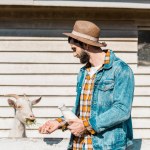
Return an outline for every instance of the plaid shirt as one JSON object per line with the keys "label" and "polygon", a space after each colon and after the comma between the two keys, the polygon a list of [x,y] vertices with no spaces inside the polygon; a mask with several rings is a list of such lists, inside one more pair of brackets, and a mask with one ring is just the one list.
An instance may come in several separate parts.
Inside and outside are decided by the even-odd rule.
{"label": "plaid shirt", "polygon": [[[85,133],[79,137],[75,137],[74,135],[73,144],[73,150],[82,150],[83,148],[83,147],[87,150],[93,150],[91,134],[95,134],[95,132],[90,125],[88,119],[89,121],[90,115],[91,106],[92,94],[94,85],[94,81],[96,76],[96,72],[91,78],[89,74],[90,70],[90,67],[87,67],[87,72],[88,72],[85,78],[85,81],[82,90],[80,98],[80,114],[79,119],[83,120],[83,123],[86,129],[87,129]],[[108,64],[110,60],[110,52],[109,49],[106,53],[105,57],[104,64]],[[57,121],[62,122],[62,120],[61,119],[57,119]],[[97,69],[100,70],[100,69],[101,68]]]}
{"label": "plaid shirt", "polygon": [[[79,118],[83,120],[84,125],[86,128],[88,132],[87,132],[80,137],[74,137],[73,146],[73,150],[82,150],[83,148],[83,147],[87,150],[93,150],[91,134],[95,134],[95,132],[90,125],[88,121],[89,117],[90,119],[91,102],[93,90],[95,77],[96,77],[96,72],[91,78],[89,74],[90,70],[90,66],[89,68],[88,66],[87,71],[88,72],[85,78],[85,81],[82,90],[80,98],[80,116]],[[105,64],[109,63],[110,57],[110,53],[108,50],[105,56],[104,64]],[[99,67],[98,71],[100,69]]]}

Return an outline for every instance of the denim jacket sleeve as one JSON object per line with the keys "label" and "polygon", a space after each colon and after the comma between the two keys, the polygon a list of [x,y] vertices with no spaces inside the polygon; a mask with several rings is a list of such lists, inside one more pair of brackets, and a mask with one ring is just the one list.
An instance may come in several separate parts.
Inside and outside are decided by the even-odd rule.
{"label": "denim jacket sleeve", "polygon": [[103,113],[94,117],[92,116],[89,120],[89,122],[92,127],[96,132],[100,132],[105,130],[122,122],[126,120],[130,117],[131,113],[132,102],[133,98],[134,90],[134,76],[132,71],[127,65],[122,63],[120,67],[116,71],[115,79],[115,83],[113,91],[113,103],[112,107]]}

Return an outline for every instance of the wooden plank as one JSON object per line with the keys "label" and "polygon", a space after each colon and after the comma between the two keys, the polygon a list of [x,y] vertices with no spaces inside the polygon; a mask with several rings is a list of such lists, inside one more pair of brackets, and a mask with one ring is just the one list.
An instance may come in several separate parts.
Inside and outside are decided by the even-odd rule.
{"label": "wooden plank", "polygon": [[[34,107],[39,106],[37,107],[42,106],[58,106],[60,104],[60,100],[63,104],[64,103],[68,106],[73,106],[75,101],[75,96],[69,96],[71,97],[66,96],[62,97],[46,96],[48,97],[43,96],[41,102]],[[149,107],[150,105],[150,97],[134,97],[133,104],[134,107]],[[7,99],[7,97],[1,97],[0,100],[1,98],[0,102],[0,106],[8,106]],[[37,98],[37,96],[30,96],[28,97],[32,100]]]}
{"label": "wooden plank", "polygon": [[142,138],[143,139],[150,139],[150,129],[134,129],[134,138],[138,139]]}
{"label": "wooden plank", "polygon": [[[0,138],[0,145],[2,150],[7,150],[11,149],[20,150],[34,150],[32,149],[41,150],[60,150],[61,147],[61,150],[66,150],[68,146],[69,140],[69,138],[65,139],[59,138],[46,138],[42,137],[40,138],[36,137],[38,138]],[[147,146],[147,144],[143,144],[146,146]]]}
{"label": "wooden plank", "polygon": [[[27,137],[31,137],[46,138],[70,138],[70,131],[69,130],[64,132],[63,133],[60,129],[50,134],[41,134],[37,131],[39,130],[27,130]],[[9,133],[9,130],[0,130],[0,137],[8,137]]]}
{"label": "wooden plank", "polygon": [[[79,59],[73,57],[73,55],[70,51],[70,53],[66,53],[50,52],[44,52],[46,53],[38,52],[1,52],[0,55],[0,63],[79,63]],[[137,63],[137,57],[136,53],[117,53],[116,56],[120,57],[122,59],[126,62],[129,63]],[[131,58],[133,59],[130,59]]]}
{"label": "wooden plank", "polygon": [[41,85],[45,86],[52,85],[56,85],[54,86],[58,85],[63,86],[63,85],[65,86],[69,85],[70,86],[75,86],[76,84],[76,77],[77,79],[76,75],[0,75],[1,81],[1,85],[37,85],[41,86]]}
{"label": "wooden plank", "polygon": [[150,75],[135,75],[135,84],[137,85],[141,85],[143,86],[148,85],[146,86],[150,85],[150,81],[149,78],[150,80]]}
{"label": "wooden plank", "polygon": [[105,48],[111,49],[117,52],[117,51],[130,52],[137,52],[138,48],[137,47],[137,42],[115,42],[111,41],[113,42],[110,41],[106,42],[105,40],[104,42],[108,43],[107,44],[107,47]]}
{"label": "wooden plank", "polygon": [[[22,36],[29,37],[64,37],[66,36],[61,33],[69,32],[69,34],[72,30],[73,29],[69,30],[65,29],[67,30],[55,29],[56,30],[45,29],[41,29],[43,28],[39,29],[7,29],[3,28],[5,29],[0,29],[0,35],[3,36],[18,36],[18,37]],[[134,30],[129,30],[131,31],[127,30],[102,30],[101,33],[101,37],[104,38],[112,37],[119,38],[136,38],[138,37],[138,33],[136,29]]]}
{"label": "wooden plank", "polygon": [[140,95],[146,96],[147,94],[147,96],[150,95],[150,87],[136,87],[135,90],[134,94],[137,95],[141,96]]}
{"label": "wooden plank", "polygon": [[[1,85],[19,85],[28,85],[43,86],[49,86],[53,85],[58,86],[56,85],[63,86],[76,86],[77,79],[77,75],[69,75],[58,74],[54,75],[0,75],[1,83]],[[135,75],[135,85],[138,86],[150,86],[150,75]]]}
{"label": "wooden plank", "polygon": [[[55,95],[60,96],[75,96],[76,94],[76,92],[75,87],[69,86],[62,87],[60,86],[55,87],[57,86],[0,86],[1,91],[0,95],[8,94],[11,93],[15,93],[19,95],[23,95],[21,94],[25,93],[29,95],[46,95],[57,96]],[[136,87],[135,90],[134,95],[137,96],[150,96],[150,87]]]}
{"label": "wooden plank", "polygon": [[[46,107],[44,108],[33,108],[33,112],[36,117],[49,117],[47,118],[54,117],[60,117],[62,115],[60,111],[57,107],[55,108]],[[1,107],[0,116],[1,117],[14,117],[14,109],[10,107],[6,107],[6,109],[4,106],[2,109]]]}
{"label": "wooden plank", "polygon": [[143,108],[138,108],[140,107],[136,108],[133,108],[132,111],[132,117],[140,118],[141,117],[149,117],[150,119],[150,108],[145,108],[147,107]]}
{"label": "wooden plank", "polygon": [[138,19],[136,20],[136,24],[139,30],[140,29],[148,28],[150,24],[149,20],[144,19],[146,20]]}
{"label": "wooden plank", "polygon": [[[139,129],[137,128],[142,129],[146,129],[146,128],[150,130],[150,119],[136,118],[137,119],[132,119],[133,123],[133,128]],[[41,121],[42,123],[42,120],[38,121],[40,122]]]}
{"label": "wooden plank", "polygon": [[[3,52],[10,51],[43,51],[70,51],[68,52],[72,51],[70,47],[70,46],[67,41],[1,41],[0,50],[1,51],[5,51]],[[111,49],[115,51],[121,51],[128,52],[132,51],[137,52],[138,48],[137,47],[137,42],[121,41],[122,42],[111,41],[107,41],[107,47],[105,48]],[[102,39],[101,43],[103,41]]]}
{"label": "wooden plank", "polygon": [[[52,30],[59,29],[72,30],[73,26],[75,22],[75,20],[69,19],[64,19],[66,18],[61,19],[51,18],[51,19],[42,17],[44,18],[35,18],[30,20],[30,23],[27,18],[25,19],[15,19],[8,18],[10,19],[2,18],[0,21],[0,28],[3,29],[41,29],[39,28],[46,29],[54,29]],[[102,29],[100,30],[105,30],[109,29],[118,30],[118,29],[123,30],[135,30],[137,27],[134,21],[132,19],[131,21],[125,20],[117,20],[113,21],[109,20],[89,19],[92,21],[96,24]]]}
{"label": "wooden plank", "polygon": [[21,87],[17,86],[0,86],[1,92],[0,94],[5,95],[3,94],[15,93],[19,95],[23,95],[21,94],[26,93],[28,95],[40,95],[38,96],[42,95],[40,96],[44,95],[59,96],[61,95],[62,97],[63,95],[66,96],[64,95],[70,96],[68,95],[73,96],[77,93],[75,92],[75,87],[59,87],[53,86],[49,87],[45,86],[47,87],[41,86],[37,87],[33,86],[29,87],[30,86],[24,86],[26,87],[20,86]]}
{"label": "wooden plank", "polygon": [[[66,96],[62,97],[61,95],[61,97],[53,96],[43,96],[40,102],[40,103],[37,104],[33,107],[51,107],[49,106],[53,107],[57,107],[61,104],[59,103],[63,103],[67,106],[74,106],[76,97],[74,96]],[[7,101],[8,97],[2,97],[4,96],[0,97],[0,107],[4,106],[6,106],[4,107],[9,106]],[[38,98],[38,96],[28,96],[31,101]],[[22,96],[24,95],[19,95]]]}
{"label": "wooden plank", "polygon": [[133,9],[149,9],[149,7],[150,7],[148,3],[143,3],[127,2],[113,2],[115,1],[111,2],[109,1],[101,2],[103,1],[99,2],[95,1],[94,2],[92,1],[88,2],[90,1],[80,1],[80,3],[77,2],[79,1],[58,1],[42,0],[26,0],[28,1],[22,0],[16,0],[8,1],[10,0],[6,0],[4,1],[0,1],[0,4],[5,5],[22,5],[39,6],[54,6],[61,7],[59,6],[64,7],[82,7],[80,8],[84,7],[89,8],[89,7],[100,8],[119,8],[130,9],[128,8]]}
{"label": "wooden plank", "polygon": [[[132,11],[133,13],[133,15],[131,15],[131,10],[129,9],[122,11],[122,9],[111,9],[111,11],[108,11],[108,9],[102,9],[96,8],[94,9],[91,7],[84,9],[81,7],[73,7],[75,8],[70,7],[64,8],[63,6],[61,9],[53,7],[52,6],[50,10],[49,7],[20,7],[22,8],[17,7],[13,6],[15,7],[6,7],[5,9],[1,9],[0,17],[6,19],[10,18],[13,19],[27,19],[28,21],[29,22],[35,19],[44,19],[42,18],[62,20],[63,17],[63,20],[75,20],[82,19],[95,20],[93,21],[100,20],[113,20],[117,22],[119,20],[130,20],[132,21],[136,19],[147,20],[149,19],[149,11],[147,10],[142,10]],[[99,14],[104,14],[100,16],[99,15]],[[78,15],[80,12],[80,16]]]}
{"label": "wooden plank", "polygon": [[69,45],[67,41],[42,41],[38,40],[40,41],[0,41],[2,42],[0,47],[0,51],[30,51],[28,52],[33,51],[43,51],[41,52],[48,51],[71,51],[70,45]]}
{"label": "wooden plank", "polygon": [[[84,65],[80,64],[0,64],[0,74],[32,74],[76,74],[80,71],[78,70]],[[134,73],[134,74],[139,75],[146,75],[144,74],[150,75],[150,68],[148,67],[137,67],[137,65],[135,64],[129,64],[129,65],[132,69]]]}
{"label": "wooden plank", "polygon": [[[0,74],[12,74],[10,75],[17,74],[15,75],[20,74],[25,74],[23,75],[28,74],[76,74],[80,71],[78,70],[84,65],[80,64],[0,64],[0,70],[1,70]],[[134,65],[129,65],[135,70],[136,70],[136,66]],[[147,72],[149,72],[148,70]]]}
{"label": "wooden plank", "polygon": [[62,74],[60,75],[65,74],[76,74],[80,71],[78,70],[84,65],[80,64],[0,64],[0,74],[12,74],[10,75],[15,74]]}
{"label": "wooden plank", "polygon": [[0,54],[0,63],[79,63],[79,60],[73,57],[71,53],[42,53],[38,52],[40,53],[31,53],[33,52],[29,53],[30,52],[26,53],[22,52],[21,53],[17,52],[13,52],[11,53],[7,52],[3,52],[1,53]]}
{"label": "wooden plank", "polygon": [[[120,2],[125,2],[123,3],[127,2],[140,3],[149,3],[149,0],[141,0],[143,1],[139,0],[100,0],[101,2],[115,2],[113,1]],[[50,0],[33,0],[36,1],[52,1]],[[87,1],[91,2],[93,0],[84,0],[82,1]],[[99,1],[99,0],[95,0],[95,1]],[[63,0],[59,0],[61,1]],[[74,0],[70,0],[72,1]],[[79,0],[75,0],[77,1]]]}
{"label": "wooden plank", "polygon": [[[41,102],[34,106],[35,107],[52,107],[56,106],[55,107],[59,106],[60,102],[63,103],[67,106],[74,106],[76,97],[74,96],[62,96],[64,97],[60,96],[62,97],[50,96],[43,96]],[[143,97],[145,96],[139,97],[135,96],[133,102],[133,107],[150,107],[150,97]],[[7,107],[5,106],[9,106],[7,101],[8,97],[5,97],[1,96],[0,99],[0,104],[1,108],[3,106]],[[32,100],[33,100],[37,98],[39,96],[27,96]]]}
{"label": "wooden plank", "polygon": [[[21,37],[17,36],[19,37],[9,36],[0,36],[0,41],[50,41],[48,42],[55,41],[63,41],[67,42],[68,38],[66,37],[23,37],[19,36]],[[123,42],[138,42],[138,38],[130,38],[132,37],[126,38],[113,38],[115,37],[108,38],[104,38],[100,37],[99,40],[102,41],[108,41]],[[38,20],[39,22],[39,19]]]}
{"label": "wooden plank", "polygon": [[[150,129],[150,119],[136,118],[136,119],[134,118],[132,119],[133,123],[133,128],[136,129]],[[13,124],[13,120],[15,119],[12,118],[0,118],[0,129],[11,129]],[[47,121],[51,119],[51,120],[54,118],[37,118],[36,120],[36,124],[33,125],[28,127],[27,125],[27,129],[37,129],[41,126]]]}
{"label": "wooden plank", "polygon": [[103,8],[121,8],[126,9],[124,8],[129,9],[149,9],[150,7],[150,5],[146,3],[147,4],[143,3],[139,3],[123,2],[99,2],[95,1],[90,2],[80,1],[80,3],[77,1],[58,1],[52,2],[54,1],[49,1],[45,0],[44,2],[43,0],[37,1],[38,0],[34,1],[34,5],[37,6],[60,6],[75,7],[83,7],[90,8],[88,7]]}
{"label": "wooden plank", "polygon": [[[57,107],[34,107],[33,109],[33,113],[34,113],[36,117],[47,117],[49,118],[54,117],[52,118],[56,117],[60,117],[62,115],[60,111]],[[150,109],[149,107],[139,107],[137,108],[133,107],[132,110],[132,117],[135,118],[140,118],[149,117],[150,119],[150,113],[149,109]],[[13,108],[9,107],[1,107],[0,116],[1,117],[12,117],[14,116],[14,112]],[[70,107],[69,107],[70,109],[72,108]]]}
{"label": "wooden plank", "polygon": [[136,106],[140,107],[145,106],[146,107],[150,107],[150,97],[139,97],[135,96],[133,102],[133,106],[135,106],[136,108]]}
{"label": "wooden plank", "polygon": [[[11,129],[13,124],[14,119],[12,118],[0,118],[0,129]],[[26,126],[26,128],[31,130],[34,129],[35,130],[36,128],[36,130],[41,126],[47,121],[51,119],[52,120],[54,119],[50,118],[37,118],[36,120],[36,124],[34,124],[30,126]]]}
{"label": "wooden plank", "polygon": [[[0,129],[11,129],[13,125],[14,121],[14,119],[13,118],[9,118],[5,119],[6,118],[0,118]],[[29,127],[27,125],[27,129],[38,129],[40,125],[41,126],[43,123],[44,125],[44,121],[45,122],[50,119],[38,119],[37,117],[36,122],[37,120],[37,125],[33,125]]]}
{"label": "wooden plank", "polygon": [[[54,132],[51,134],[39,134],[37,130],[27,130],[27,136],[30,137],[36,137],[43,138],[41,137],[46,138],[46,137],[49,138],[70,138],[70,131],[67,131],[63,132],[60,130],[58,130]],[[137,139],[142,139],[140,138],[145,139],[150,139],[150,130],[148,129],[134,129],[134,138]],[[0,137],[8,137],[9,131],[10,130],[0,130]]]}
{"label": "wooden plank", "polygon": [[12,1],[8,0],[4,0],[6,1],[0,0],[0,5],[33,5],[33,0],[10,0]]}
{"label": "wooden plank", "polygon": [[139,74],[143,75],[146,74],[150,74],[150,67],[143,67],[145,66],[141,67],[143,66],[138,66],[135,64],[129,64],[135,74]]}

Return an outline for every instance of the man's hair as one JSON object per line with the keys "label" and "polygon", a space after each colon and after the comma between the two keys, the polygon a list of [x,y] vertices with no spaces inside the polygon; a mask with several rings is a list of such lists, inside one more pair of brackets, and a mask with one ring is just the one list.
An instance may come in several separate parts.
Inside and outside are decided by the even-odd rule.
{"label": "man's hair", "polygon": [[68,37],[68,42],[69,44],[72,39],[74,42],[74,43],[78,43],[81,48],[83,48],[83,47],[85,43],[82,42],[75,39],[71,37]]}

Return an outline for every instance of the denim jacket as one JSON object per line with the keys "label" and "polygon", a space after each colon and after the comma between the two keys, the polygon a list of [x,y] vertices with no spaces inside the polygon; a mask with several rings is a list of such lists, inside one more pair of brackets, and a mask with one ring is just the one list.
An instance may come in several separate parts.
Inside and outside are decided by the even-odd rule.
{"label": "denim jacket", "polygon": [[[94,150],[105,150],[110,149],[114,150],[120,147],[125,146],[132,144],[133,134],[132,128],[131,111],[132,104],[134,92],[134,76],[132,71],[128,65],[120,59],[110,50],[110,63],[105,65],[97,72],[95,80],[92,99],[91,104],[91,111],[90,115],[89,122],[91,126],[96,132],[96,134],[92,135],[92,142]],[[85,77],[87,73],[85,66],[81,68],[77,78],[77,85],[76,89],[77,93],[75,105],[73,112],[77,115],[79,115],[80,97],[82,86],[84,83]],[[68,149],[72,149],[73,135],[71,135],[70,141]]]}

